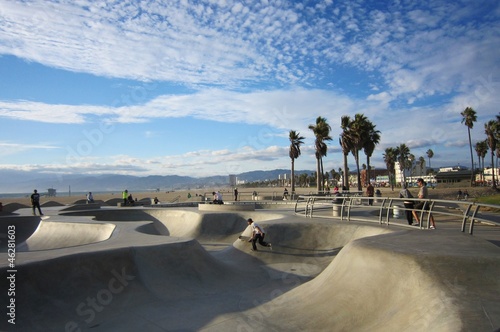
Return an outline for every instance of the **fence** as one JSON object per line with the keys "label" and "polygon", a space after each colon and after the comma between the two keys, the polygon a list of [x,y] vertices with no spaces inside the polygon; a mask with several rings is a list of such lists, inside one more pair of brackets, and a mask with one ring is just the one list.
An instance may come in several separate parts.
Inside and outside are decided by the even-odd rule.
{"label": "fence", "polygon": [[[295,213],[312,218],[332,218],[341,220],[368,221],[372,222],[376,221],[381,224],[397,223],[398,225],[407,226],[399,218],[401,212],[414,211],[419,217],[420,223],[419,228],[429,228],[431,215],[443,219],[454,221],[461,221],[461,231],[465,232],[468,222],[469,226],[468,234],[473,234],[474,222],[480,222],[500,226],[500,205],[484,204],[466,201],[460,201],[429,199],[424,200],[420,199],[371,197],[362,196],[358,193],[333,196],[300,195],[295,202]],[[415,203],[425,201],[428,205],[428,210],[404,208],[403,201],[411,201]],[[371,199],[373,205],[368,204]]]}

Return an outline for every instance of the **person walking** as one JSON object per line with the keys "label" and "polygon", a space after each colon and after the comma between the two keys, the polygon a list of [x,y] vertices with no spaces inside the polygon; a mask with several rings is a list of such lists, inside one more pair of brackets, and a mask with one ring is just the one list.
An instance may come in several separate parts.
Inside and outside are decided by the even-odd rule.
{"label": "person walking", "polygon": [[40,195],[37,191],[36,188],[31,196],[30,195],[32,205],[33,215],[36,215],[36,210],[37,208],[41,217],[43,214],[41,210],[40,203]]}
{"label": "person walking", "polygon": [[[420,226],[420,221],[417,214],[417,210],[423,210],[421,209],[428,211],[429,209],[429,202],[425,201],[421,201],[414,206],[415,210],[413,210],[413,216],[415,217],[416,221],[415,227],[416,226]],[[427,199],[428,197],[428,192],[427,187],[425,182],[422,178],[418,178],[417,183],[420,188],[418,195],[419,200],[420,199]],[[431,223],[430,229],[436,229],[435,222],[432,214],[430,213],[429,214],[430,223]]]}
{"label": "person walking", "polygon": [[250,218],[247,221],[248,225],[252,227],[252,235],[248,241],[248,242],[252,242],[252,251],[257,251],[256,241],[257,242],[262,246],[267,247],[268,247],[272,249],[272,244],[264,241],[265,236],[265,232],[263,228],[256,223]]}

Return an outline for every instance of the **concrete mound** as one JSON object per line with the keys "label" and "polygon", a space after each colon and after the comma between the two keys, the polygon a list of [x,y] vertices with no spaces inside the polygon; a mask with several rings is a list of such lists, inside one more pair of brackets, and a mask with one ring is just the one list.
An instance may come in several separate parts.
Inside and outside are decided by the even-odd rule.
{"label": "concrete mound", "polygon": [[11,213],[23,208],[29,208],[30,206],[22,204],[16,203],[11,203],[4,205],[2,209],[4,213],[5,212]]}
{"label": "concrete mound", "polygon": [[[490,243],[459,234],[450,235],[439,248],[432,245],[432,241],[443,241],[433,236],[422,241],[422,245],[416,245],[415,233],[385,235],[349,242],[327,268],[312,281],[297,288],[268,304],[272,308],[284,308],[268,319],[250,325],[255,331],[261,328],[283,330],[322,330],[327,326],[336,331],[354,330],[361,331],[393,331],[400,330],[423,331],[492,331],[500,326],[499,314],[500,282],[497,276],[500,271],[500,250]],[[316,310],[304,310],[304,307],[314,307]],[[253,316],[253,310],[246,315]],[[475,255],[482,253],[480,259]],[[296,299],[302,299],[300,305]]]}
{"label": "concrete mound", "polygon": [[53,201],[48,201],[43,203],[42,202],[41,207],[54,207],[63,206],[65,205],[59,202]]}

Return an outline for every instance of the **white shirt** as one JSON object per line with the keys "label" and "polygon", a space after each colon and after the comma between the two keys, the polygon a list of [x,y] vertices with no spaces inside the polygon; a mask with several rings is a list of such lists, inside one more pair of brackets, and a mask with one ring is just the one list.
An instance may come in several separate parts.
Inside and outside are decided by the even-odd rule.
{"label": "white shirt", "polygon": [[261,234],[261,235],[265,233],[264,229],[254,222],[253,221],[252,226],[253,234]]}

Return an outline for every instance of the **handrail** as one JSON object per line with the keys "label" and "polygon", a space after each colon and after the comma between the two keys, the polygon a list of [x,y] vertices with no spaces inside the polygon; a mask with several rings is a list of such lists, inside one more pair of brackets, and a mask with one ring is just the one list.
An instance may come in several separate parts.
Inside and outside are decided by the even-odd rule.
{"label": "handrail", "polygon": [[[306,217],[332,218],[349,221],[351,220],[360,221],[374,221],[374,216],[377,216],[377,221],[381,224],[391,224],[391,210],[392,212],[392,219],[400,211],[415,211],[419,216],[420,223],[419,228],[429,228],[431,215],[457,217],[461,222],[461,231],[465,232],[467,222],[470,222],[468,233],[472,235],[475,222],[485,222],[500,226],[500,213],[489,213],[485,208],[491,208],[500,210],[500,205],[487,204],[465,201],[430,199],[383,197],[371,197],[352,195],[325,196],[315,195],[299,195],[295,203],[294,212],[299,215],[302,214]],[[428,210],[423,207],[420,209],[410,209],[403,206],[402,201],[427,202]],[[369,199],[375,202],[372,206],[367,204]],[[424,227],[424,217],[427,213],[425,220],[426,227]]]}

